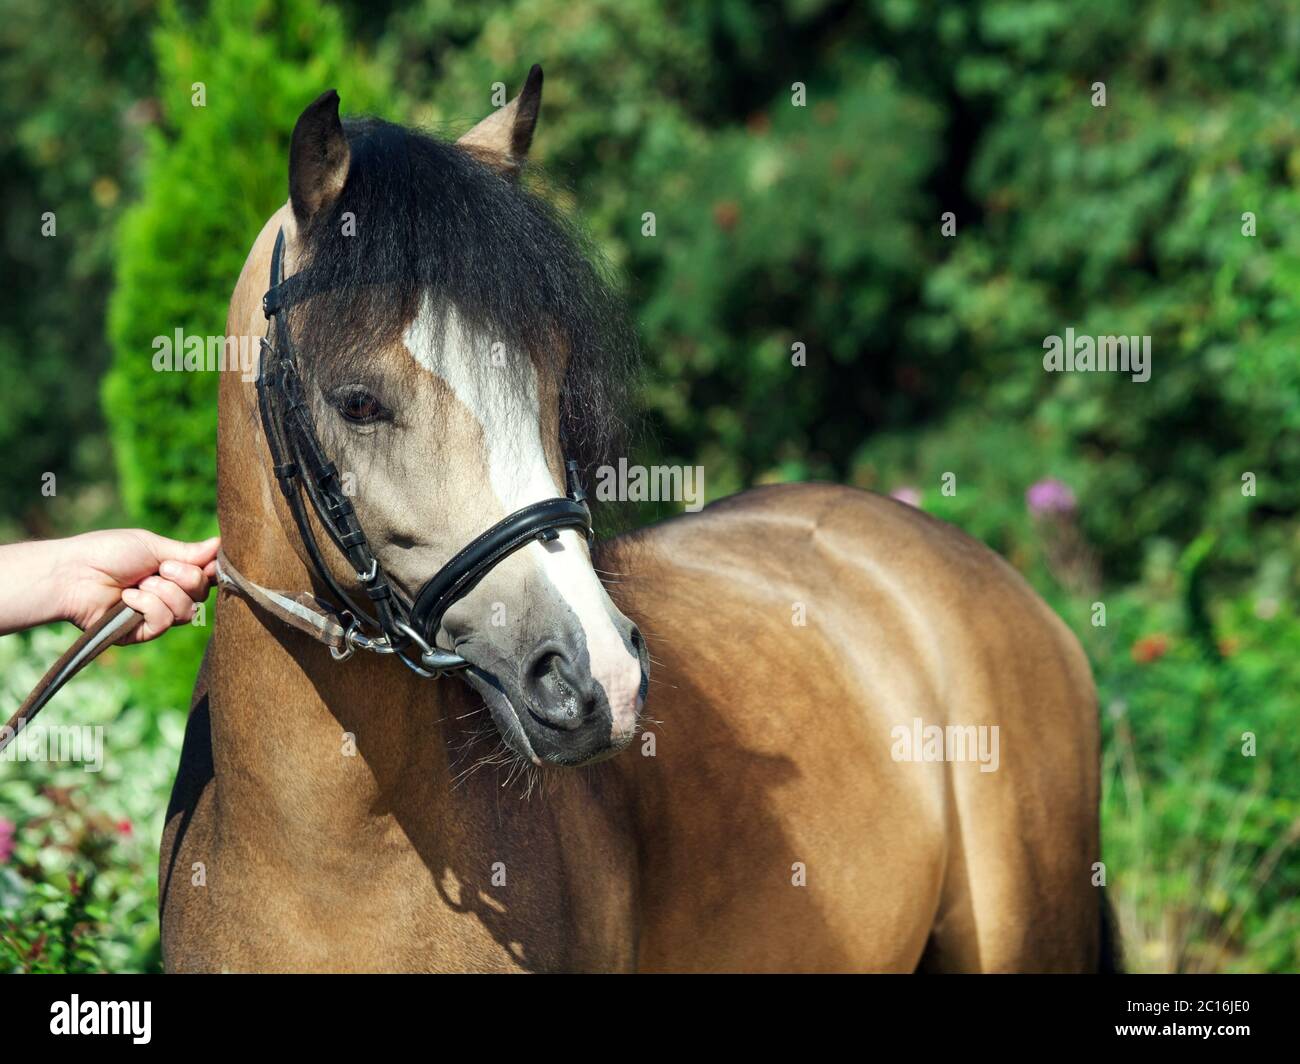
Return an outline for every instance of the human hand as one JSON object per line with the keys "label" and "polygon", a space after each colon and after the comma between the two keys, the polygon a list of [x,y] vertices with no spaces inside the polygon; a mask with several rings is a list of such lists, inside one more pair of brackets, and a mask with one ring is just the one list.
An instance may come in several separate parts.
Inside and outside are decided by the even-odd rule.
{"label": "human hand", "polygon": [[0,634],[62,618],[86,629],[120,601],[144,615],[144,621],[122,642],[133,643],[152,640],[177,622],[187,622],[193,617],[194,603],[205,599],[216,570],[217,538],[197,543],[178,542],[142,529],[97,531],[65,539],[19,544],[0,548],[0,583],[5,588],[0,603]]}
{"label": "human hand", "polygon": [[63,583],[63,616],[83,629],[91,625],[119,600],[143,615],[145,620],[123,642],[148,642],[176,623],[188,623],[193,617],[195,602],[204,600],[215,574],[219,538],[196,543],[179,542],[139,529],[96,531],[64,541],[67,550]]}

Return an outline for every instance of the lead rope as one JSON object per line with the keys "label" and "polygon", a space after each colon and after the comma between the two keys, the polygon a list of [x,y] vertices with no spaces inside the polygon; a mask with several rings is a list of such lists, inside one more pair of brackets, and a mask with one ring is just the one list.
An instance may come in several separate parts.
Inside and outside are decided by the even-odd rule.
{"label": "lead rope", "polygon": [[[278,619],[328,647],[335,660],[347,660],[358,648],[391,653],[386,647],[376,645],[353,626],[345,626],[338,614],[322,607],[312,595],[304,592],[295,596],[265,588],[242,575],[230,562],[222,549],[217,556],[217,590],[239,594]],[[131,635],[144,620],[143,615],[120,601],[79,636],[47,671],[0,732],[0,754],[4,751],[66,684],[110,647]]]}
{"label": "lead rope", "polygon": [[414,672],[426,678],[432,678],[467,666],[459,656],[435,647],[421,654],[419,667],[386,639],[367,636],[349,610],[334,610],[309,592],[291,594],[266,588],[240,573],[221,549],[217,558],[217,590],[239,595],[267,613],[328,647],[334,660],[346,661],[358,650],[395,656]]}
{"label": "lead rope", "polygon": [[[335,612],[322,608],[308,592],[292,596],[265,588],[244,577],[230,562],[222,550],[217,557],[217,589],[240,594],[275,617],[327,646],[336,660],[346,660],[358,648],[387,652],[385,648],[376,647],[353,627],[346,627]],[[131,635],[144,620],[143,615],[120,601],[79,636],[47,671],[0,732],[0,754],[4,751],[66,684],[110,647]]]}
{"label": "lead rope", "polygon": [[336,658],[350,656],[353,645],[350,641],[348,630],[334,611],[324,608],[315,597],[305,592],[294,595],[266,588],[248,579],[233,566],[223,551],[219,550],[217,560],[217,591],[239,594],[283,622],[301,631],[329,647]]}
{"label": "lead rope", "polygon": [[0,733],[0,753],[6,748],[63,686],[108,648],[133,632],[144,619],[142,614],[123,603],[119,602],[83,633],[49,669]]}

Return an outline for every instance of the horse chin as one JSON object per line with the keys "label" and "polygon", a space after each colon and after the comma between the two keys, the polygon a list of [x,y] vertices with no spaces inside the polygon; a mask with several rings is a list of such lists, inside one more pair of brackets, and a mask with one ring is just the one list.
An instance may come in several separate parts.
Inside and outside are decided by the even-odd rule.
{"label": "horse chin", "polygon": [[472,665],[463,675],[469,684],[483,699],[503,741],[510,750],[530,763],[540,766],[546,763],[533,748],[514,702],[508,695],[495,675]]}

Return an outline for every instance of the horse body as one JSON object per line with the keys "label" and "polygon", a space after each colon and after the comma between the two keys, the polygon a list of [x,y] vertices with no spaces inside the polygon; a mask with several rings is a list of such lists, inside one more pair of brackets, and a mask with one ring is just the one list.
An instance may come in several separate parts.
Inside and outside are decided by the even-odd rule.
{"label": "horse body", "polygon": [[[165,959],[171,970],[916,970],[1091,970],[1097,963],[1099,909],[1089,875],[1097,853],[1095,707],[1086,665],[1074,639],[1001,559],[947,526],[894,502],[842,487],[794,486],[753,491],[606,545],[596,564],[620,575],[618,601],[645,630],[658,669],[649,704],[655,756],[642,744],[588,770],[550,770],[529,796],[490,767],[453,782],[474,758],[474,694],[458,683],[421,681],[385,661],[332,662],[323,648],[294,632],[276,632],[241,599],[224,598],[189,732],[163,853]],[[916,719],[1000,725],[1004,737],[998,771],[983,774],[974,763],[896,763],[891,731]],[[347,734],[356,736],[356,757],[337,756]],[[791,623],[796,604],[808,606],[806,626]],[[203,887],[190,882],[196,861],[207,871]]]}
{"label": "horse body", "polygon": [[[417,678],[392,658],[361,654],[338,664],[321,644],[224,590],[198,684],[164,835],[160,875],[163,958],[169,971],[1088,970],[1098,966],[1101,929],[1091,866],[1098,860],[1098,749],[1094,688],[1078,643],[1016,573],[982,545],[913,508],[845,487],[800,485],[759,489],[589,550],[572,528],[506,556],[447,611],[437,633],[473,666],[468,681]],[[320,331],[302,370],[312,418],[332,455],[366,477],[355,507],[387,579],[410,595],[471,536],[521,506],[562,494],[561,413],[575,366],[591,370],[599,310],[573,265],[547,274],[551,304],[501,297],[498,307],[536,312],[520,343],[550,345],[568,317],[569,367],[521,352],[505,377],[421,294],[361,358],[340,356]],[[228,336],[257,336],[264,327],[261,298],[278,232],[294,265],[356,253],[327,241],[341,211],[351,208],[383,271],[361,290],[449,258],[453,246],[428,256],[426,241],[475,240],[465,203],[501,215],[486,239],[508,240],[511,225],[562,259],[567,250],[509,182],[530,142],[542,80],[535,68],[521,96],[462,138],[464,148],[505,178],[382,123],[343,133],[332,93],[305,110],[292,139],[290,198],[255,241],[230,303]],[[270,465],[253,383],[224,374],[219,396],[218,515],[227,557],[254,584],[283,590],[321,586]],[[481,273],[447,280],[479,320],[504,328],[477,281],[522,285],[548,261],[506,262],[502,244],[469,256]],[[996,735],[996,762],[915,759],[899,737],[947,727]],[[462,208],[383,200],[403,183]],[[331,554],[330,579],[347,585],[358,574]],[[363,314],[342,302],[335,320],[350,329]],[[398,301],[370,300],[371,314],[390,317]],[[646,649],[656,660],[647,689]]]}

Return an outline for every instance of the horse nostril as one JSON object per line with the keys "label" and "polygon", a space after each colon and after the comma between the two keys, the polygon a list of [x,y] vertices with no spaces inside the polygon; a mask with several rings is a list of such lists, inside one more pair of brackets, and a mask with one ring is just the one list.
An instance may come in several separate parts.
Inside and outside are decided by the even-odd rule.
{"label": "horse nostril", "polygon": [[558,670],[560,655],[553,651],[546,651],[536,657],[529,668],[527,680],[534,684],[542,683],[550,673]]}
{"label": "horse nostril", "polygon": [[528,697],[528,709],[532,716],[545,725],[571,731],[581,726],[596,710],[596,700],[588,685],[583,685],[574,673],[572,664],[561,650],[548,649],[537,654],[528,667],[523,678],[524,687]]}

